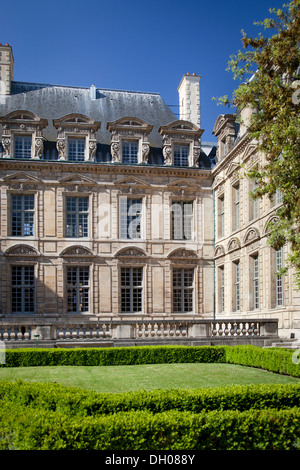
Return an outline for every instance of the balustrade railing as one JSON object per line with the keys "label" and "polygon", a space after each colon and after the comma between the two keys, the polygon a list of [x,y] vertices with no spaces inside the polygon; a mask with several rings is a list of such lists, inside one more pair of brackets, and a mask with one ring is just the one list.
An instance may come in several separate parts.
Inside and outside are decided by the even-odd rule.
{"label": "balustrade railing", "polygon": [[46,323],[40,322],[36,319],[31,323],[16,319],[6,321],[2,319],[0,323],[0,340],[9,343],[33,343],[38,341],[40,346],[45,343],[56,345],[74,342],[105,342],[109,343],[121,340],[127,340],[145,342],[149,341],[186,340],[206,339],[211,341],[241,338],[248,339],[255,337],[278,337],[278,321],[273,319],[251,320],[246,321],[238,319],[232,320],[201,320],[193,319],[183,320],[166,318],[158,320],[153,318],[149,320],[128,320],[112,319],[108,321],[82,321],[78,322],[55,320]]}

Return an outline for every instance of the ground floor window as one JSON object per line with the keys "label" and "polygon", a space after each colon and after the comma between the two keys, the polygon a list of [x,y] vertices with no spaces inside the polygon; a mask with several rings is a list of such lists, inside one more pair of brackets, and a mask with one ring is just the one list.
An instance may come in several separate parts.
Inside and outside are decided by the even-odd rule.
{"label": "ground floor window", "polygon": [[89,312],[89,267],[67,267],[67,311],[71,313],[77,312],[78,313]]}
{"label": "ground floor window", "polygon": [[121,268],[121,309],[122,313],[135,313],[142,312],[142,304],[143,282],[143,268],[131,267],[127,267],[125,268]]}
{"label": "ground floor window", "polygon": [[194,268],[173,268],[173,311],[177,313],[186,312],[192,312],[193,310],[194,281]]}
{"label": "ground floor window", "polygon": [[11,271],[11,286],[12,300],[11,298],[12,313],[30,314],[34,313],[35,307],[35,293],[34,270],[34,266],[12,266]]}

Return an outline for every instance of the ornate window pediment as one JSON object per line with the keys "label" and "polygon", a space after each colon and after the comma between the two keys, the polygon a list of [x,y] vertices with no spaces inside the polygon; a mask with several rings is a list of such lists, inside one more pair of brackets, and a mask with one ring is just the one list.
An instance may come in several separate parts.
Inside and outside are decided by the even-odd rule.
{"label": "ornate window pediment", "polygon": [[191,167],[198,166],[201,149],[200,148],[200,140],[203,130],[199,128],[195,125],[188,121],[178,120],[159,128],[159,132],[162,136],[163,140],[163,152],[164,160],[166,165],[185,166],[189,166]]}
{"label": "ornate window pediment", "polygon": [[95,256],[93,252],[88,248],[80,245],[76,245],[76,246],[67,247],[61,252],[60,256],[64,258],[82,258],[82,257],[86,258],[90,258]]}
{"label": "ornate window pediment", "polygon": [[251,227],[246,233],[243,241],[244,245],[246,245],[255,241],[259,239],[260,237],[258,229],[254,228],[256,227]]}
{"label": "ornate window pediment", "polygon": [[219,245],[215,248],[214,257],[217,258],[225,255],[225,251],[223,246],[222,245]]}
{"label": "ornate window pediment", "polygon": [[116,163],[130,163],[132,164],[147,163],[150,151],[149,135],[153,128],[153,126],[138,118],[134,117],[124,117],[112,122],[107,122],[107,128],[111,133],[111,149],[112,161]]}
{"label": "ornate window pediment", "polygon": [[58,130],[57,141],[57,148],[60,160],[67,160],[76,162],[83,161],[93,161],[95,157],[97,145],[96,132],[100,127],[101,123],[93,120],[84,115],[74,113],[66,115],[61,118],[53,120],[53,126]]}
{"label": "ornate window pediment", "polygon": [[240,248],[240,242],[238,238],[236,237],[234,237],[230,239],[228,243],[227,251],[230,252],[234,251]]}
{"label": "ornate window pediment", "polygon": [[0,118],[0,123],[3,127],[2,142],[4,151],[3,158],[34,159],[41,159],[43,152],[43,142],[44,140],[42,130],[47,126],[48,121],[39,117],[30,111],[22,110],[16,110]]}
{"label": "ornate window pediment", "polygon": [[168,259],[175,263],[186,264],[194,263],[198,261],[198,257],[197,253],[192,250],[181,248],[177,249],[173,251],[168,255]]}
{"label": "ornate window pediment", "polygon": [[4,255],[9,256],[21,256],[36,257],[40,256],[40,253],[33,247],[29,245],[23,244],[20,244],[12,246],[5,251]]}

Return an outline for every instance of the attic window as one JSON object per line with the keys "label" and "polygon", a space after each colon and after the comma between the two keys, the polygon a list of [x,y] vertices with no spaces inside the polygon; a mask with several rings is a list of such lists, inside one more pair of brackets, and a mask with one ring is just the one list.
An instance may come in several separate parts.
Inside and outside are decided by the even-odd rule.
{"label": "attic window", "polygon": [[32,150],[32,139],[31,135],[16,135],[14,141],[14,158],[19,159],[29,159],[31,158]]}

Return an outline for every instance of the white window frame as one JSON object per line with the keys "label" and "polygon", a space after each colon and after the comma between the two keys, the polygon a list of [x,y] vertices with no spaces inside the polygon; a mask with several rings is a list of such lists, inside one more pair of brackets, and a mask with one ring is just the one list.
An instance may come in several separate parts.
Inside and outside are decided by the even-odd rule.
{"label": "white window frame", "polygon": [[[87,145],[86,140],[86,136],[77,136],[69,135],[68,138],[68,161],[76,163],[77,162],[84,162],[86,159],[86,151]],[[73,145],[76,141],[76,148],[74,154],[70,155],[70,150]],[[79,151],[80,142],[84,142],[84,146],[83,153]]]}
{"label": "white window frame", "polygon": [[135,198],[129,198],[126,196],[121,196],[119,200],[119,227],[120,239],[142,239],[143,235],[142,221],[143,219],[143,198],[139,197]]}
{"label": "white window frame", "polygon": [[[10,196],[10,231],[12,237],[33,237],[35,233],[35,194],[20,194],[12,193]],[[14,214],[20,214],[20,222],[21,233],[19,234],[14,233],[14,227],[19,221],[13,223]],[[13,209],[13,198],[20,198],[21,202],[21,209]],[[28,209],[25,204],[26,198],[30,198],[29,197],[33,199],[33,208]],[[27,233],[26,226],[27,224],[29,227],[30,233]]]}
{"label": "white window frame", "polygon": [[[174,267],[172,273],[172,281],[173,291],[172,300],[172,308],[174,313],[190,313],[194,312],[194,284],[195,284],[194,280],[195,272],[194,268]],[[180,285],[175,285],[175,275],[179,274]],[[180,303],[180,308],[177,307]]]}
{"label": "white window frame", "polygon": [[[33,142],[33,138],[32,134],[14,134],[13,144],[14,146],[13,153],[14,159],[21,160],[31,159],[33,154],[33,150],[32,146]],[[22,140],[22,150],[19,150],[17,144],[18,140]],[[25,141],[26,139],[30,139],[30,146],[29,145],[25,145]],[[17,156],[17,152],[20,152],[20,155]],[[24,153],[24,148],[25,149],[25,156]],[[26,154],[27,151],[28,154]]]}
{"label": "white window frame", "polygon": [[275,254],[276,274],[276,307],[280,307],[284,306],[284,286],[283,277],[282,275],[278,273],[283,267],[283,247],[282,247],[277,250],[275,250]]}
{"label": "white window frame", "polygon": [[179,201],[173,200],[171,208],[171,234],[172,240],[193,240],[193,230],[194,208],[194,201],[187,201],[189,200]]}
{"label": "white window frame", "polygon": [[[88,196],[74,196],[70,194],[65,196],[65,234],[66,238],[87,238],[89,235],[89,208],[90,202]],[[73,215],[75,218],[75,229],[76,235],[69,235],[68,223],[68,219],[69,215]],[[68,200],[71,199],[76,201],[76,205],[75,210],[68,210]],[[87,201],[87,210],[79,210],[80,202],[81,199]],[[86,220],[80,225],[80,218],[84,218],[85,215]],[[86,227],[86,234],[84,229],[82,229],[82,234],[80,234],[80,227]],[[72,227],[72,224],[69,225]]]}
{"label": "white window frame", "polygon": [[[12,314],[31,315],[35,313],[36,304],[35,293],[36,295],[35,276],[35,266],[31,264],[27,265],[28,264],[23,265],[17,264],[19,265],[11,265],[11,310]],[[18,270],[17,269],[21,272],[19,276],[20,282],[16,282],[14,279],[14,270]],[[34,307],[31,309],[26,309],[26,299],[28,295],[31,297],[30,304]],[[21,305],[21,309],[14,310],[14,305],[17,305],[18,301],[17,299],[19,296],[19,304]]]}
{"label": "white window frame", "polygon": [[[139,162],[140,148],[140,144],[138,140],[122,139],[122,163],[129,164],[138,164]],[[126,146],[128,146],[128,157],[127,161],[124,157],[125,151]]]}
{"label": "white window frame", "polygon": [[[120,269],[120,294],[121,312],[130,314],[133,313],[143,313],[143,293],[144,271],[143,267],[129,266],[122,266]],[[129,301],[129,310],[127,307]],[[129,276],[128,278],[126,274]]]}
{"label": "white window frame", "polygon": [[[176,143],[175,141],[173,148],[173,165],[179,167],[189,167],[190,155],[190,144]],[[183,165],[183,159],[187,161]],[[187,156],[185,153],[186,148],[187,150]],[[179,154],[178,156],[176,155]]]}
{"label": "white window frame", "polygon": [[[66,308],[68,314],[85,314],[90,312],[90,301],[91,303],[90,295],[91,277],[90,266],[81,266],[76,265],[72,266],[67,266],[65,271],[66,281]],[[88,283],[81,283],[80,276],[82,275],[79,273],[88,272]],[[75,271],[75,282],[69,282],[69,273],[71,270]],[[70,306],[72,302],[76,309],[69,309],[69,304]],[[73,296],[74,300],[70,300],[70,296]],[[84,302],[81,302],[81,295],[84,300]],[[87,309],[86,306],[86,301],[87,303]],[[79,306],[82,304],[82,307]]]}

